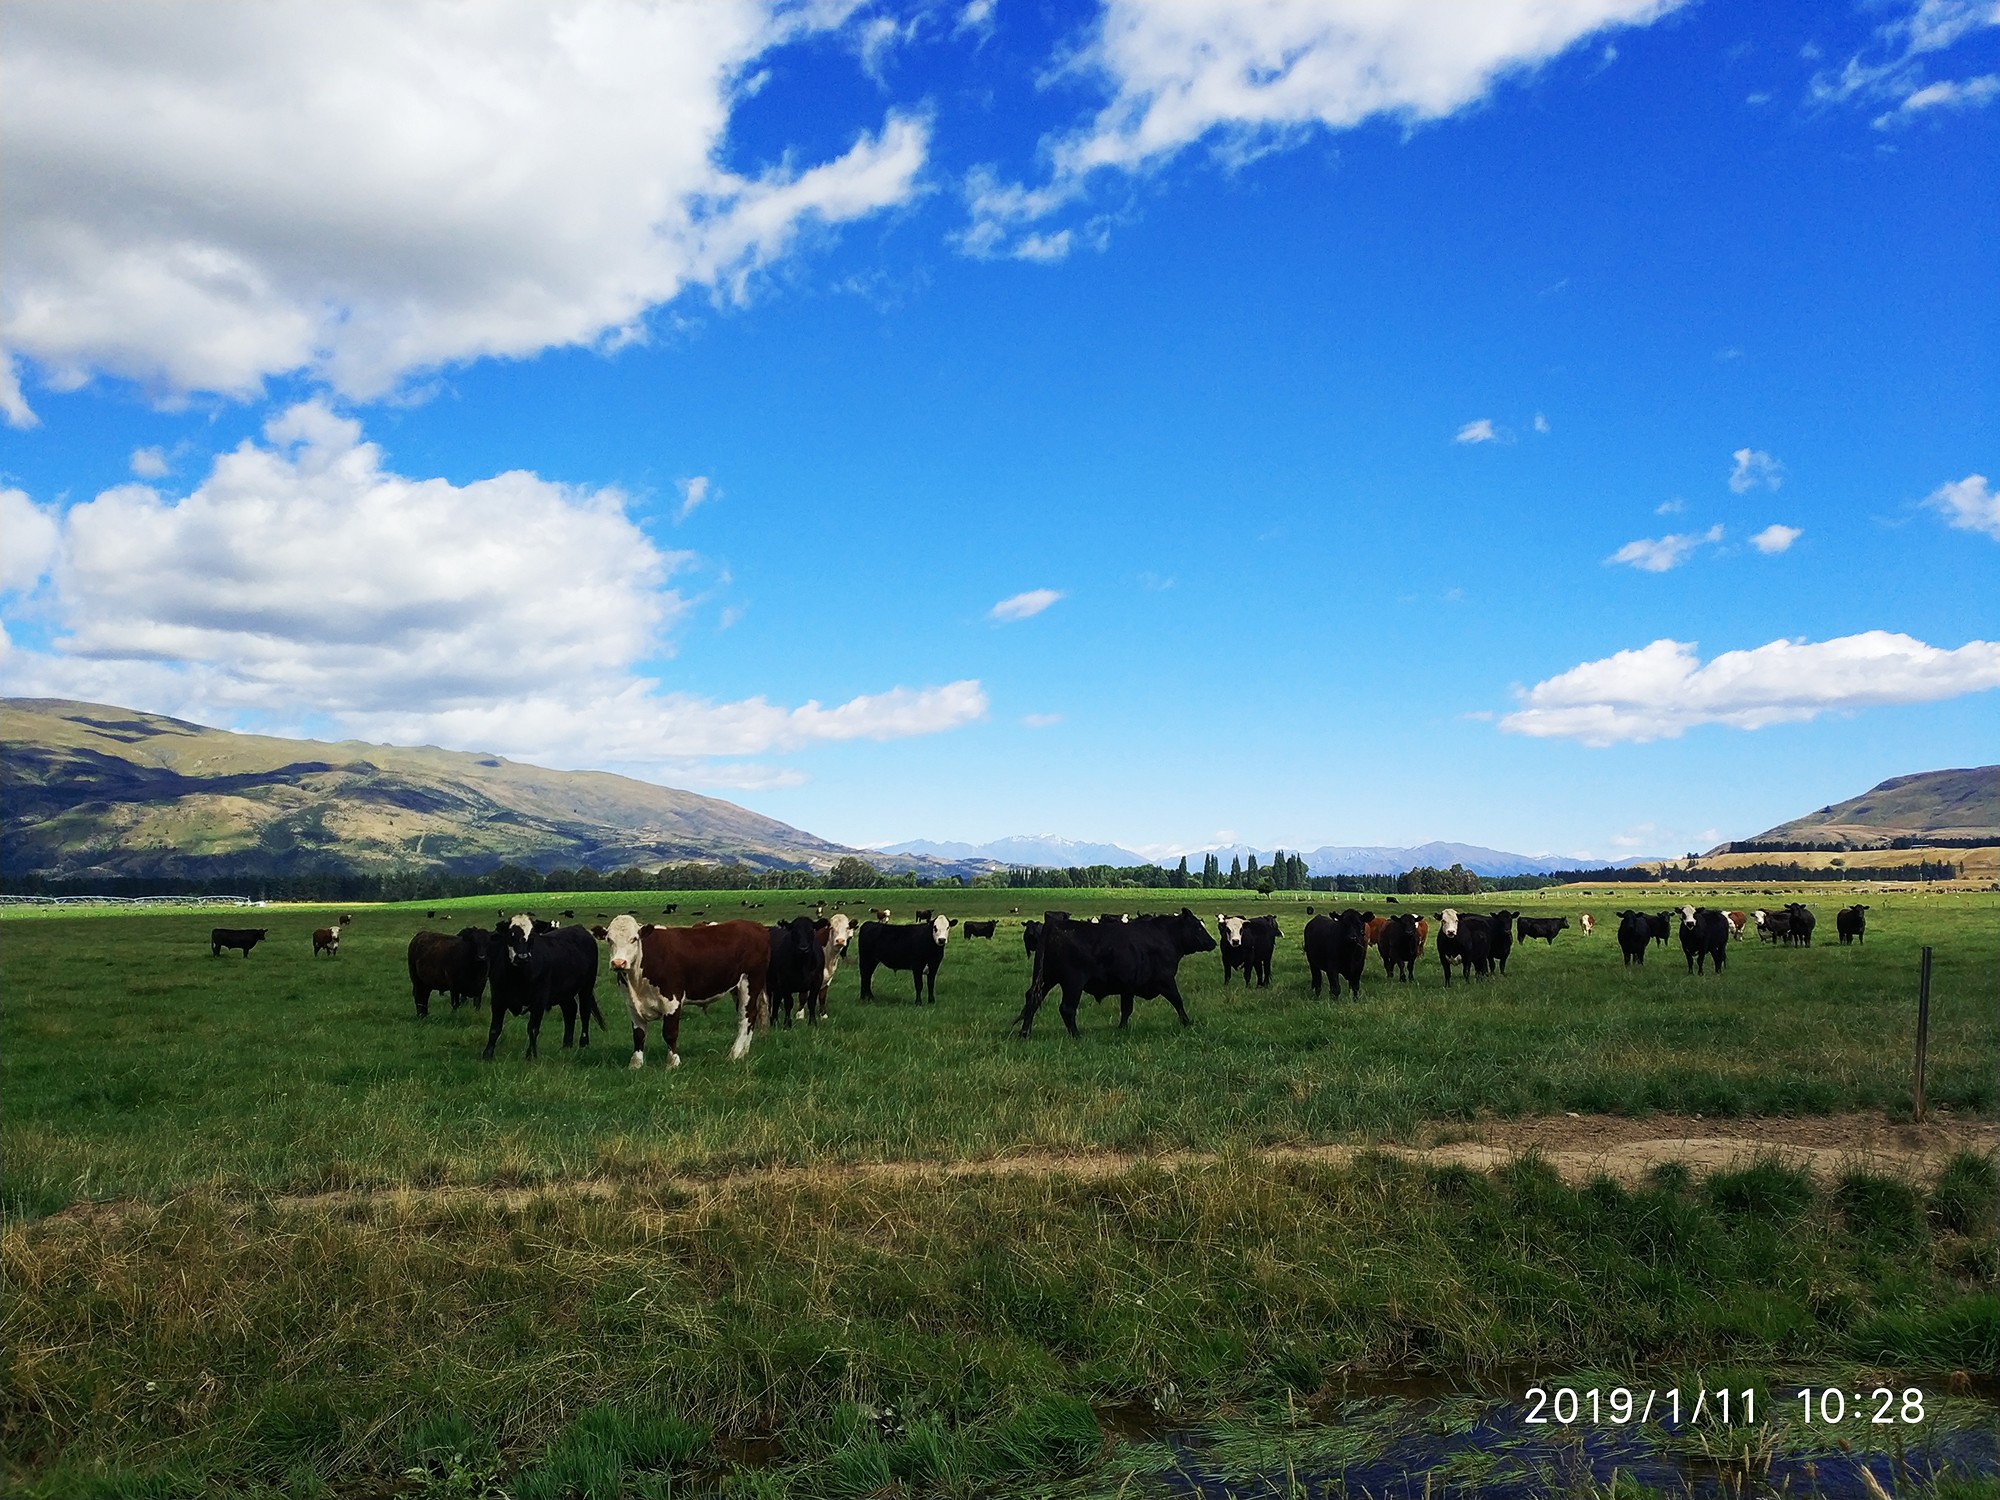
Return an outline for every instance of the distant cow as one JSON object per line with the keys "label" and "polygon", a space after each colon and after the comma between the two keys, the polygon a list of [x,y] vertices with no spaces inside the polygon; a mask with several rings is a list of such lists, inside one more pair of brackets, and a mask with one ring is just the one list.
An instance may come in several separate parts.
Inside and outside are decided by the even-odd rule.
{"label": "distant cow", "polygon": [[1358,999],[1367,950],[1367,929],[1373,915],[1348,908],[1338,915],[1324,914],[1314,916],[1307,924],[1303,938],[1303,947],[1311,973],[1312,994],[1320,995],[1322,974],[1330,981],[1331,997],[1337,999],[1341,980],[1346,980],[1352,998]]}
{"label": "distant cow", "polygon": [[224,947],[239,949],[246,958],[251,949],[268,935],[268,929],[242,929],[217,927],[211,931],[212,956],[218,956]]}
{"label": "distant cow", "polygon": [[1716,973],[1720,975],[1725,965],[1731,930],[1726,916],[1722,911],[1688,905],[1681,908],[1680,939],[1690,975],[1700,972],[1705,961],[1712,959]]}
{"label": "distant cow", "polygon": [[1836,912],[1837,933],[1842,944],[1846,945],[1853,941],[1865,941],[1865,913],[1869,908],[1865,905],[1854,905]]}
{"label": "distant cow", "polygon": [[962,923],[963,934],[967,939],[976,938],[993,939],[997,928],[997,919],[983,921],[967,920]]}
{"label": "distant cow", "polygon": [[1815,914],[1802,904],[1789,903],[1787,909],[1790,919],[1789,943],[1810,948],[1816,921]]}
{"label": "distant cow", "polygon": [[1451,983],[1453,963],[1459,964],[1461,977],[1469,981],[1475,974],[1482,978],[1489,977],[1492,965],[1492,932],[1487,918],[1448,908],[1438,914],[1439,923],[1437,948],[1447,989]]}
{"label": "distant cow", "polygon": [[1590,913],[1586,912],[1580,915],[1579,922],[1581,933],[1586,937],[1591,935],[1594,931],[1594,918]]}
{"label": "distant cow", "polygon": [[1518,940],[1524,942],[1534,939],[1545,939],[1551,948],[1557,934],[1568,927],[1568,921],[1566,917],[1536,918],[1522,916],[1517,919],[1516,934]]}
{"label": "distant cow", "polygon": [[337,926],[314,929],[313,938],[313,955],[317,958],[323,951],[330,956],[337,956],[340,939],[341,929]]}
{"label": "distant cow", "polygon": [[1167,998],[1184,1026],[1190,1023],[1177,983],[1177,969],[1182,958],[1218,946],[1199,919],[1185,906],[1178,915],[1153,917],[1115,926],[1072,921],[1057,913],[1047,913],[1042,929],[1032,978],[1017,1025],[1022,1038],[1030,1036],[1033,1018],[1050,991],[1060,991],[1060,1014],[1071,1037],[1081,1036],[1075,1016],[1083,993],[1099,999],[1115,994],[1121,999],[1120,1028],[1129,1024],[1135,998]]}
{"label": "distant cow", "polygon": [[860,929],[858,959],[861,975],[860,998],[873,999],[872,978],[877,967],[912,972],[918,1004],[925,1000],[928,980],[928,999],[935,1004],[935,979],[945,953],[949,930],[956,920],[936,915],[925,923],[891,925],[883,922],[865,922]]}
{"label": "distant cow", "polygon": [[893,912],[888,908],[875,908],[870,910],[872,915],[877,921],[887,922],[890,918]]}
{"label": "distant cow", "polygon": [[819,999],[825,976],[825,955],[812,918],[802,915],[770,927],[770,953],[766,987],[771,1021],[781,1016],[787,1028],[794,1022],[794,1006],[816,1023],[819,1018]]}
{"label": "distant cow", "polygon": [[1414,914],[1402,913],[1379,921],[1375,946],[1382,960],[1386,976],[1408,981],[1413,978],[1414,966],[1422,951],[1423,941],[1420,921]]}
{"label": "distant cow", "polygon": [[625,994],[633,1031],[632,1069],[643,1068],[645,1036],[651,1021],[659,1020],[670,1067],[680,1066],[677,1044],[683,1009],[688,1005],[705,1006],[726,994],[735,997],[738,1030],[728,1056],[740,1061],[750,1051],[755,1016],[766,1000],[771,941],[770,930],[757,922],[740,920],[684,928],[642,925],[630,916],[619,916],[609,924],[607,942],[611,972]]}
{"label": "distant cow", "polygon": [[1218,929],[1225,988],[1232,973],[1239,969],[1243,971],[1246,987],[1254,980],[1260,988],[1270,984],[1272,960],[1278,938],[1282,935],[1275,917],[1266,915],[1251,918],[1218,916]]}
{"label": "distant cow", "polygon": [[507,1014],[525,1012],[528,1019],[527,1059],[538,1056],[539,1030],[549,1009],[560,1009],[564,1023],[563,1048],[578,1044],[577,1023],[581,1018],[581,1045],[588,1047],[591,1018],[606,1023],[594,994],[599,962],[597,940],[583,927],[544,927],[523,915],[496,925],[488,945],[491,1020],[483,1060],[492,1061]]}
{"label": "distant cow", "polygon": [[1630,910],[1619,913],[1620,923],[1616,933],[1626,967],[1636,964],[1643,966],[1651,938],[1650,920],[1645,914]]}
{"label": "distant cow", "polygon": [[1732,939],[1739,941],[1749,920],[1748,914],[1742,911],[1725,911],[1724,915],[1730,925]]}
{"label": "distant cow", "polygon": [[1031,956],[1036,952],[1043,924],[1040,920],[1030,919],[1023,923],[1023,939],[1025,952]]}
{"label": "distant cow", "polygon": [[408,951],[408,968],[417,1015],[427,1015],[430,996],[435,992],[448,993],[454,1012],[463,1003],[476,1003],[484,993],[488,980],[488,950],[492,935],[484,928],[467,927],[455,935],[431,931],[418,932],[411,940]]}

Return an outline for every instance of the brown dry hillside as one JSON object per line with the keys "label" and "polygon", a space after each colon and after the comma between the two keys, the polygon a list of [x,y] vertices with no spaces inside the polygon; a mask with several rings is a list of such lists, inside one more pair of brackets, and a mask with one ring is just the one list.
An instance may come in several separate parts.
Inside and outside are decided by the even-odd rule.
{"label": "brown dry hillside", "polygon": [[1729,846],[1739,853],[1758,845],[1846,842],[1857,847],[1883,846],[1893,840],[1978,840],[2000,845],[2000,765],[1926,772],[1888,779],[1862,795],[1817,810]]}
{"label": "brown dry hillside", "polygon": [[826,866],[848,850],[724,801],[605,773],[556,771],[473,753],[237,734],[130,709],[51,699],[0,699],[0,872],[68,877],[281,875],[331,867],[358,870],[482,869],[507,860],[542,870],[581,865],[612,869],[691,859],[739,859],[753,864]]}

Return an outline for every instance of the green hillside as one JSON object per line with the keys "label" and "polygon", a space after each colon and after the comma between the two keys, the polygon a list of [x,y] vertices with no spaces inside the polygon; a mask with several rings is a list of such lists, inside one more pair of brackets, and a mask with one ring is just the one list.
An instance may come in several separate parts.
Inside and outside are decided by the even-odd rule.
{"label": "green hillside", "polygon": [[125,708],[49,699],[0,699],[0,872],[8,876],[193,878],[299,874],[315,871],[482,870],[504,860],[541,870],[588,865],[603,870],[695,859],[735,859],[755,865],[825,867],[847,850],[727,802],[604,773],[555,771],[472,753],[241,735]]}
{"label": "green hillside", "polygon": [[1888,779],[1864,794],[1795,819],[1732,846],[1739,851],[1758,844],[1845,842],[1861,847],[1879,846],[1896,839],[1977,839],[2000,844],[2000,765],[1920,773]]}

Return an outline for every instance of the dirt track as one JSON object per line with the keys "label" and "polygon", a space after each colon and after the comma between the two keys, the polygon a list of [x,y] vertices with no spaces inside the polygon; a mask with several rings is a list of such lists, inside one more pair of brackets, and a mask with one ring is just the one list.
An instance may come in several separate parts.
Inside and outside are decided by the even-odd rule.
{"label": "dirt track", "polygon": [[[1717,1120],[1683,1116],[1622,1117],[1566,1115],[1425,1127],[1415,1144],[1315,1144],[1265,1147],[1242,1153],[1179,1153],[1041,1152],[949,1163],[898,1161],[801,1167],[758,1167],[722,1173],[663,1173],[656,1177],[568,1179],[534,1186],[477,1185],[367,1188],[300,1194],[243,1194],[238,1201],[300,1210],[329,1209],[372,1203],[387,1207],[421,1208],[474,1199],[519,1208],[544,1195],[612,1198],[624,1186],[662,1186],[708,1197],[773,1182],[917,1181],[989,1176],[1038,1175],[1101,1179],[1147,1166],[1170,1171],[1234,1159],[1344,1164],[1374,1152],[1409,1160],[1489,1170],[1533,1151],[1566,1181],[1578,1185],[1601,1176],[1632,1185],[1658,1164],[1678,1160],[1700,1175],[1747,1165],[1760,1157],[1773,1157],[1827,1182],[1855,1169],[1928,1181],[1959,1151],[2000,1155],[2000,1124],[1989,1120],[1934,1119],[1921,1125],[1891,1122],[1873,1115]],[[43,1223],[122,1217],[149,1207],[129,1199],[73,1205]]]}

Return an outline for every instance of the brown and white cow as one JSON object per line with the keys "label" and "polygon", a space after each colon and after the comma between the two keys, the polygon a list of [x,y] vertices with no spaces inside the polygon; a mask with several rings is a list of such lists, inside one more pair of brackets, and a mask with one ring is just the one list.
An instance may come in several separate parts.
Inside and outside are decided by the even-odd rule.
{"label": "brown and white cow", "polygon": [[629,1066],[635,1070],[644,1066],[644,1043],[649,1024],[658,1019],[671,1068],[680,1064],[677,1046],[682,1011],[687,1004],[704,1007],[726,994],[735,996],[738,1030],[728,1056],[739,1061],[750,1051],[755,1019],[765,1003],[771,944],[770,929],[759,922],[740,920],[683,928],[639,924],[634,917],[620,915],[606,927],[612,975],[625,994],[633,1028],[633,1050]]}
{"label": "brown and white cow", "polygon": [[323,927],[315,929],[313,936],[313,953],[315,957],[324,952],[331,956],[337,956],[341,930],[338,926],[330,928]]}
{"label": "brown and white cow", "polygon": [[1742,911],[1726,911],[1724,915],[1730,925],[1732,939],[1740,940],[1745,928],[1749,923],[1749,914]]}
{"label": "brown and white cow", "polygon": [[1579,921],[1582,934],[1589,937],[1594,930],[1594,919],[1590,913],[1586,912],[1581,914]]}
{"label": "brown and white cow", "polygon": [[[808,1002],[813,1020],[827,1019],[830,988],[841,961],[857,928],[845,913],[836,912],[833,916],[814,922],[814,932],[824,956],[823,972],[816,994]],[[802,1006],[794,1012],[795,1019],[807,1017],[807,1006]]]}

